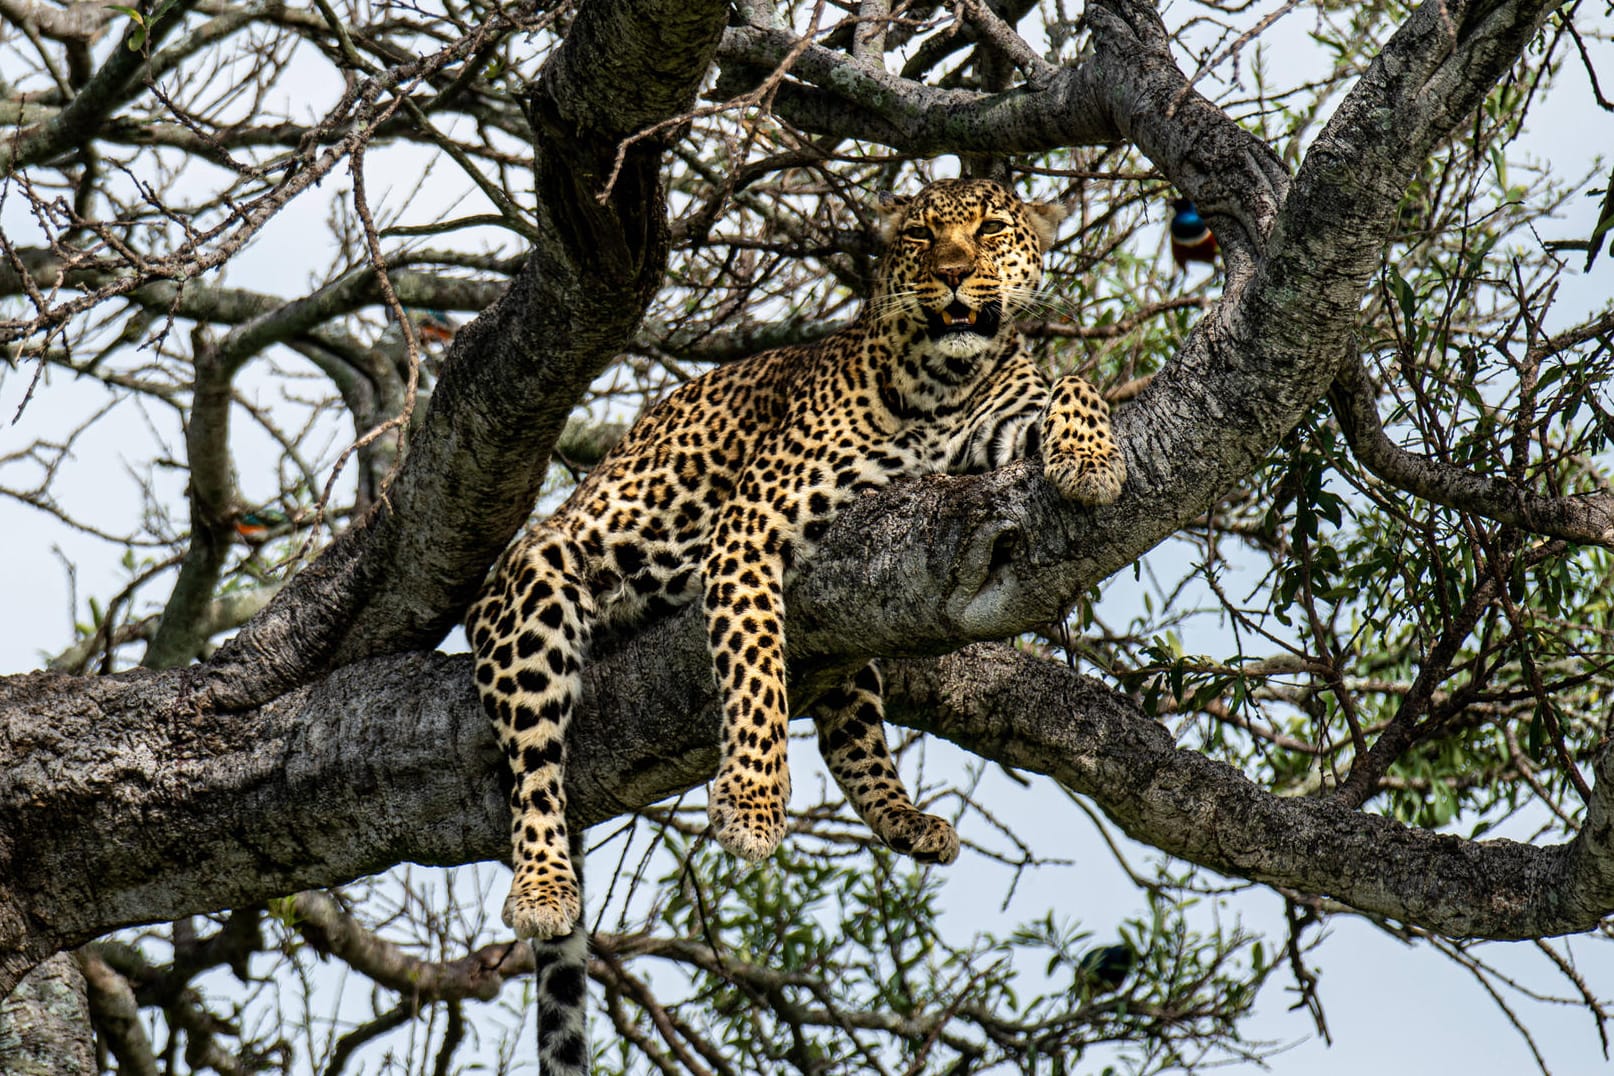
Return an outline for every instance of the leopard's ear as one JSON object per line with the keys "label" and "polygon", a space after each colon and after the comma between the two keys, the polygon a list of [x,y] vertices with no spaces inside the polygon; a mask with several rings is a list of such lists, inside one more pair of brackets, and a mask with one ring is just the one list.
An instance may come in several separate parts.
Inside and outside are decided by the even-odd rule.
{"label": "leopard's ear", "polygon": [[1023,204],[1030,222],[1038,237],[1041,249],[1044,253],[1050,249],[1056,237],[1058,226],[1069,214],[1069,208],[1062,203],[1048,202],[1035,202]]}
{"label": "leopard's ear", "polygon": [[911,196],[895,194],[889,191],[882,191],[878,194],[876,208],[880,221],[883,242],[889,245],[892,241],[901,222],[912,200]]}

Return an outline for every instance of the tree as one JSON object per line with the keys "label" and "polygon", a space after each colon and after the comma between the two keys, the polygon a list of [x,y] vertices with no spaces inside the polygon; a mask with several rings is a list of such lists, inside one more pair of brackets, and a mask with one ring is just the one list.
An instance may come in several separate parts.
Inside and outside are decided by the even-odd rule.
{"label": "tree", "polygon": [[[1586,182],[1520,179],[1508,149],[1565,58],[1589,72],[1608,27],[1582,5],[1496,0],[1308,7],[1331,70],[1275,83],[1260,44],[1298,4],[1254,15],[1207,0],[1173,29],[1140,0],[1093,0],[1077,18],[1019,3],[812,6],[593,0],[571,7],[165,4],[92,9],[2,0],[8,26],[0,286],[19,414],[36,415],[75,378],[151,415],[158,446],[133,466],[145,502],[139,522],[86,519],[64,504],[72,456],[100,415],[0,459],[5,493],[116,545],[128,575],[47,669],[0,681],[0,974],[8,1067],[62,1072],[87,1066],[89,1025],[125,1072],[341,1067],[376,1036],[421,1017],[414,1067],[461,1065],[466,999],[493,997],[528,959],[467,910],[464,925],[422,914],[449,894],[325,889],[408,862],[449,866],[504,856],[502,769],[460,656],[435,652],[561,462],[586,467],[624,417],[700,366],[823,332],[856,305],[877,243],[866,200],[941,152],[1075,206],[1077,221],[1054,256],[1045,315],[1026,325],[1052,368],[1087,368],[1114,390],[1131,479],[1121,503],[1095,512],[1062,505],[1031,468],[900,484],[849,511],[787,596],[797,702],[870,656],[884,656],[893,720],[1091,801],[1119,829],[1185,864],[1275,888],[1289,904],[1291,932],[1276,946],[1191,924],[1181,897],[1211,884],[1174,866],[1142,879],[1150,907],[1113,945],[1052,914],[1006,939],[958,945],[938,931],[935,877],[892,863],[821,803],[769,869],[745,874],[704,846],[680,799],[716,768],[716,720],[700,629],[684,614],[598,655],[572,746],[572,808],[586,825],[636,813],[665,852],[619,868],[620,929],[598,931],[594,974],[618,1038],[603,1061],[634,1071],[977,1071],[993,1064],[1058,1073],[1094,1043],[1129,1042],[1124,1064],[1145,1072],[1262,1052],[1238,1034],[1257,987],[1283,963],[1326,1031],[1306,965],[1308,931],[1346,913],[1431,942],[1489,979],[1472,939],[1546,939],[1597,930],[1614,908],[1614,756],[1606,751],[1610,658],[1609,309],[1552,321],[1562,259],[1532,231]],[[194,986],[214,967],[254,982],[253,959],[332,954],[379,985],[373,1013],[341,1036],[233,1021]],[[1223,251],[1216,281],[1168,282],[1140,246],[1174,191],[1196,200]],[[1094,602],[1172,541],[1194,554],[1122,627]],[[311,284],[269,291],[226,284],[280,228],[297,240]],[[1561,948],[1542,946],[1602,1034],[1605,1003]],[[433,940],[424,956],[369,928],[408,911]],[[448,169],[476,208],[412,195]],[[1197,609],[1219,626],[1214,656],[1182,645]],[[305,238],[310,202],[330,215],[323,268]],[[1045,834],[1005,854],[1029,870],[1060,849]],[[1526,842],[1479,839],[1519,814],[1539,830]],[[141,1007],[162,1012],[166,1048],[140,1024]],[[681,970],[675,986],[639,970],[652,959]],[[442,347],[443,310],[471,315]],[[1047,963],[1037,987],[1007,959]]]}

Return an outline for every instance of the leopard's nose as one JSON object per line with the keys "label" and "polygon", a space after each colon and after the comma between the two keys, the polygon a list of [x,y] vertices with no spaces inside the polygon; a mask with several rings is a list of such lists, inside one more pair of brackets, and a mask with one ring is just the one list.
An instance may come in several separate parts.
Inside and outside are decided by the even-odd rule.
{"label": "leopard's nose", "polygon": [[940,265],[935,268],[935,275],[951,288],[956,291],[966,278],[972,275],[972,267],[966,263],[957,265]]}

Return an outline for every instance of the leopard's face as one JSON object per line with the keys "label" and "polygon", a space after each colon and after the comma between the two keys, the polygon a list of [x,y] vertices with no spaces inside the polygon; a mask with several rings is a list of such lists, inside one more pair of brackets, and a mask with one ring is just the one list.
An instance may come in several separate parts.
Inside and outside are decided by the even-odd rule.
{"label": "leopard's face", "polygon": [[1065,211],[1057,205],[1023,202],[1004,186],[992,180],[944,180],[931,184],[913,197],[886,197],[882,202],[888,245],[876,282],[873,309],[882,325],[912,319],[941,353],[960,357],[973,356],[988,348],[1014,314],[1029,304],[1042,279],[1042,258]]}

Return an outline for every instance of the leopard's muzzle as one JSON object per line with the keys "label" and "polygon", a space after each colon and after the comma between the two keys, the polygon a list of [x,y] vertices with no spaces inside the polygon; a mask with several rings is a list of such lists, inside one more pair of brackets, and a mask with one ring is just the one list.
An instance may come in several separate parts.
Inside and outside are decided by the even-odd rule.
{"label": "leopard's muzzle", "polygon": [[1002,306],[999,300],[990,300],[977,309],[973,309],[960,300],[956,299],[939,311],[928,309],[924,311],[927,334],[932,341],[937,341],[947,336],[959,334],[973,334],[988,338],[995,337],[1001,326]]}

